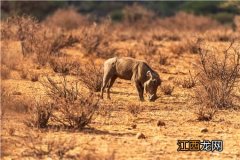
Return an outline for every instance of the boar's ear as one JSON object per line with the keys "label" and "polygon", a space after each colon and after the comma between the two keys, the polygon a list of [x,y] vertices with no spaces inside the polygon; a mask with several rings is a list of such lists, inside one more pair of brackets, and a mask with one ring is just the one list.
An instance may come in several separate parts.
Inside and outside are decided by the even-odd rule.
{"label": "boar's ear", "polygon": [[146,76],[150,78],[151,79],[152,79],[152,75],[151,71],[147,71]]}

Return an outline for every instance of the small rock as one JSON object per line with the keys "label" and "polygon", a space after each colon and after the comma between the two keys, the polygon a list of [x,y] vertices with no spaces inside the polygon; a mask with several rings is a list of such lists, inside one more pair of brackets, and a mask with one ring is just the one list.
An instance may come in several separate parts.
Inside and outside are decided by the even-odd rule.
{"label": "small rock", "polygon": [[146,138],[144,134],[139,132],[138,134],[137,132],[136,138],[139,139],[145,139]]}
{"label": "small rock", "polygon": [[22,93],[18,91],[13,91],[12,94],[15,95],[22,95]]}
{"label": "small rock", "polygon": [[157,125],[158,127],[163,126],[167,125],[164,123],[166,122],[164,122],[160,120],[158,120]]}
{"label": "small rock", "polygon": [[200,131],[203,133],[209,132],[208,131],[208,129],[206,128],[204,128]]}
{"label": "small rock", "polygon": [[133,124],[131,125],[132,129],[136,129],[137,125],[135,124]]}

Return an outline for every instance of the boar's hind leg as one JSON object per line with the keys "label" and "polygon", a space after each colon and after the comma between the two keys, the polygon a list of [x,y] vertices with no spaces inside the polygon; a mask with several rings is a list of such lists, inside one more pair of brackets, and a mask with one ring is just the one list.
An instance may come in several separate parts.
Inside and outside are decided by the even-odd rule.
{"label": "boar's hind leg", "polygon": [[104,72],[102,87],[101,88],[101,97],[103,100],[103,93],[112,76],[109,72],[105,74]]}
{"label": "boar's hind leg", "polygon": [[107,92],[107,98],[110,99],[111,99],[110,96],[110,90],[115,81],[117,77],[118,76],[113,76],[110,80],[108,85]]}

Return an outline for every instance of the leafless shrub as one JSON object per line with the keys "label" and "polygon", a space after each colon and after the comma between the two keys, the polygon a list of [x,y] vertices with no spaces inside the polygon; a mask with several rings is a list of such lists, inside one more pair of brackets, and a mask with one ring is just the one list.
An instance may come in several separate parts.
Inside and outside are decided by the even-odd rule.
{"label": "leafless shrub", "polygon": [[185,45],[177,44],[178,45],[173,45],[170,47],[170,51],[175,54],[179,56],[183,54],[186,50],[185,46],[186,47]]}
{"label": "leafless shrub", "polygon": [[154,40],[161,41],[179,41],[181,40],[180,36],[176,33],[162,32],[158,33],[154,33],[152,36],[153,41]]}
{"label": "leafless shrub", "polygon": [[208,50],[201,48],[200,51],[200,59],[199,66],[197,66],[196,70],[199,71],[199,76],[197,76],[197,80],[201,83],[198,87],[195,92],[196,93],[195,97],[198,104],[209,109],[209,110],[213,110],[221,108],[229,108],[235,106],[233,105],[235,95],[234,90],[239,77],[240,71],[240,54],[239,45],[240,44],[236,43],[236,47],[233,42],[232,42],[228,48],[225,51],[221,52],[218,50]]}
{"label": "leafless shrub", "polygon": [[88,27],[83,27],[80,35],[79,36],[80,42],[83,48],[86,55],[88,55],[90,54],[105,58],[110,56],[113,55],[114,49],[113,47],[112,49],[109,43],[111,41],[109,36],[109,28],[110,22],[104,22],[101,24],[94,24]]}
{"label": "leafless shrub", "polygon": [[2,32],[4,36],[3,37],[4,40],[16,40],[21,42],[22,52],[23,56],[33,55],[36,54],[38,62],[42,65],[45,65],[48,61],[50,56],[53,55],[57,55],[61,54],[59,53],[61,49],[66,47],[71,46],[79,40],[71,35],[67,35],[63,33],[58,29],[48,28],[41,24],[32,17],[28,16],[12,16],[14,17],[10,17],[2,24],[5,24],[1,28],[1,32]]}
{"label": "leafless shrub", "polygon": [[135,3],[133,5],[125,7],[123,11],[124,15],[124,20],[126,24],[130,26],[130,25],[134,25],[134,27],[141,28],[145,28],[150,25],[149,24],[153,18],[154,17],[154,13],[151,11],[147,9],[142,6]]}
{"label": "leafless shrub", "polygon": [[34,101],[34,104],[33,102],[32,106],[29,111],[29,116],[25,122],[24,122],[28,127],[45,128],[47,127],[49,120],[52,115],[53,109],[53,104],[49,102],[47,102],[41,101],[43,102]]}
{"label": "leafless shrub", "polygon": [[73,72],[80,67],[80,64],[78,62],[67,57],[53,57],[52,59],[51,57],[50,63],[49,61],[51,68],[55,71],[53,72],[64,74],[66,75],[71,74],[77,74]]}
{"label": "leafless shrub", "polygon": [[218,39],[219,41],[228,42],[232,40],[231,36],[230,36],[226,34],[222,34],[218,36]]}
{"label": "leafless shrub", "polygon": [[76,9],[72,7],[64,9],[59,9],[53,13],[54,14],[46,18],[45,22],[48,26],[53,27],[60,27],[67,30],[77,29],[78,28],[82,25],[86,26],[89,23],[87,18],[78,13]]}
{"label": "leafless shrub", "polygon": [[9,39],[12,40],[18,40],[21,42],[22,48],[22,52],[24,56],[31,53],[32,52],[32,48],[34,41],[34,37],[37,30],[39,30],[40,26],[36,19],[32,18],[34,17],[26,16],[13,16],[11,17],[10,17],[5,21],[3,26],[1,32],[3,36],[1,37],[5,40]]}
{"label": "leafless shrub", "polygon": [[69,126],[70,128],[77,129],[81,130],[82,129],[90,123],[94,114],[98,109],[98,100],[96,99],[95,98],[93,94],[90,94],[87,98],[82,96],[81,99],[68,102],[57,99],[56,101],[58,104],[58,108],[57,110],[59,114],[58,117],[54,116],[54,121],[55,121],[65,126]]}
{"label": "leafless shrub", "polygon": [[97,92],[99,92],[101,89],[102,82],[103,72],[101,67],[96,65],[93,61],[90,61],[90,63],[86,64],[84,68],[83,67],[78,69],[77,75],[79,80],[89,89],[92,91]]}
{"label": "leafless shrub", "polygon": [[201,43],[202,39],[199,39],[195,40],[197,41],[188,39],[184,41],[175,45],[173,45],[170,47],[170,51],[173,53],[178,55],[179,56],[183,54],[184,53],[190,53],[197,54],[199,50],[199,44]]}
{"label": "leafless shrub", "polygon": [[162,92],[166,95],[172,95],[173,89],[174,91],[174,86],[172,86],[169,84],[165,85],[162,85],[161,88]]}
{"label": "leafless shrub", "polygon": [[72,35],[66,35],[62,33],[55,33],[55,32],[45,28],[43,28],[43,31],[39,33],[39,35],[36,34],[35,48],[34,52],[36,53],[38,62],[42,65],[45,65],[51,58],[51,56],[58,56],[63,54],[61,51],[61,49],[71,46],[79,41],[78,40],[78,39],[73,37]]}
{"label": "leafless shrub", "polygon": [[21,47],[20,43],[16,42],[17,41],[5,40],[7,41],[2,40],[1,43],[1,53],[0,51],[1,57],[1,65],[5,65],[9,70],[17,70],[18,66],[21,65],[23,56],[22,57],[21,51]]}
{"label": "leafless shrub", "polygon": [[163,19],[159,19],[158,22],[159,26],[171,31],[175,31],[176,29],[179,31],[193,31],[197,32],[201,31],[205,31],[209,29],[214,29],[220,26],[219,25],[216,21],[215,21],[207,17],[201,16],[197,16],[192,14],[181,12],[180,12],[175,15],[176,16],[170,17],[168,17]]}
{"label": "leafless shrub", "polygon": [[86,96],[84,96],[79,92],[78,83],[76,82],[72,83],[68,82],[65,76],[64,77],[63,75],[62,80],[59,84],[52,79],[48,77],[46,82],[42,82],[43,85],[47,88],[48,94],[52,99],[54,104],[55,112],[58,114],[53,114],[52,116],[53,121],[54,121],[66,127],[68,127],[81,130],[82,129],[91,122],[93,116],[98,109],[99,107],[98,103],[99,99],[93,94],[92,93]]}
{"label": "leafless shrub", "polygon": [[69,47],[78,42],[79,42],[78,38],[71,35],[59,34],[52,42],[50,49],[49,54],[55,54],[57,53],[63,48]]}
{"label": "leafless shrub", "polygon": [[224,28],[214,29],[216,30],[211,30],[205,33],[204,38],[205,39],[211,41],[215,41],[213,42],[217,41],[224,42],[229,42],[233,41],[233,40],[238,38],[239,40],[238,35],[239,37],[238,33],[234,33],[231,28],[223,27]]}
{"label": "leafless shrub", "polygon": [[115,53],[116,53],[116,56],[123,56],[135,58],[139,52],[140,49],[141,51],[143,50],[139,48],[142,48],[137,45],[132,46],[134,47],[125,48],[121,48],[117,49]]}

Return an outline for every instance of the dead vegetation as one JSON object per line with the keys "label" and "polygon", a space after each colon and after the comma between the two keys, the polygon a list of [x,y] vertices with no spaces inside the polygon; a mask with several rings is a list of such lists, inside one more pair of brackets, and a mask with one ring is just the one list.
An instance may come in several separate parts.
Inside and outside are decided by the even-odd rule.
{"label": "dead vegetation", "polygon": [[80,81],[91,91],[98,92],[101,90],[102,80],[103,74],[103,70],[101,66],[97,66],[93,61],[91,61],[83,67],[79,67],[77,70],[77,76]]}
{"label": "dead vegetation", "polygon": [[10,77],[11,71],[7,66],[3,65],[1,65],[1,79],[9,79]]}
{"label": "dead vegetation", "polygon": [[[76,143],[76,139],[72,138],[68,139],[62,138],[59,139],[53,138],[49,140],[44,136],[40,134],[29,131],[31,132],[20,141],[15,142],[17,147],[25,146],[24,150],[22,152],[18,153],[17,157],[26,158],[44,159],[48,158],[57,159],[104,159],[111,160],[115,159],[114,156],[115,158],[114,152],[112,152],[106,155],[97,153],[95,150],[92,150],[87,147],[89,142],[85,142],[86,147],[82,147],[79,151],[80,146]],[[78,149],[78,153],[73,154],[72,151]]]}
{"label": "dead vegetation", "polygon": [[32,17],[28,16],[14,16],[9,18],[5,21],[1,27],[2,39],[3,40],[16,40],[20,41],[23,55],[25,57],[36,54],[36,58],[38,62],[42,65],[45,65],[48,61],[51,55],[59,55],[61,49],[70,46],[79,41],[71,35],[66,35],[61,32],[58,28],[57,32],[56,29],[50,28],[45,27]]}
{"label": "dead vegetation", "polygon": [[71,30],[76,29],[82,26],[85,26],[89,24],[89,21],[87,17],[82,15],[78,13],[76,9],[72,7],[68,7],[70,8],[63,9],[59,9],[52,14],[53,15],[48,16],[44,22],[46,24],[51,27],[57,28],[55,27],[61,28],[65,30]]}
{"label": "dead vegetation", "polygon": [[187,53],[198,54],[199,48],[200,42],[201,44],[202,39],[192,40],[188,39],[182,42],[177,43],[179,44],[173,45],[171,46],[170,51],[175,54],[179,56],[184,53]]}
{"label": "dead vegetation", "polygon": [[7,87],[1,87],[1,113],[4,114],[6,112],[14,112],[24,114],[28,112],[30,108],[31,104],[31,99],[27,98],[29,97],[24,97],[18,96],[22,94],[19,92],[13,93],[15,92],[10,92]]}
{"label": "dead vegetation", "polygon": [[68,58],[70,57],[64,56],[60,56],[58,57],[52,57],[49,61],[49,63],[54,72],[59,73],[66,75],[72,74],[76,75],[77,74],[76,71],[80,66],[80,63],[78,61]]}
{"label": "dead vegetation", "polygon": [[[165,124],[176,125],[168,121],[176,121],[177,131],[183,119],[176,120],[172,115],[188,115],[190,120],[196,117],[200,121],[212,121],[216,115],[221,108],[229,114],[235,116],[231,109],[239,109],[239,57],[239,42],[232,43],[224,52],[220,48],[239,35],[238,16],[235,20],[236,32],[227,27],[224,29],[216,22],[208,18],[180,13],[173,17],[161,19],[154,19],[154,14],[138,6],[134,6],[125,9],[125,19],[122,24],[103,20],[90,24],[87,16],[79,15],[75,9],[59,10],[42,23],[29,16],[14,16],[2,22],[1,27],[1,80],[11,89],[17,86],[19,91],[10,92],[1,87],[1,118],[6,112],[14,115],[10,120],[16,121],[21,117],[28,129],[46,135],[46,130],[50,134],[55,134],[51,129],[55,127],[59,129],[66,129],[66,136],[70,135],[72,131],[81,131],[81,136],[91,136],[93,142],[98,142],[100,137],[102,143],[108,141],[111,148],[111,140],[118,139],[120,145],[124,144],[131,146],[132,141],[128,144],[128,138],[132,136],[131,129],[138,129],[146,135],[146,142],[152,141],[148,137],[157,136],[151,131],[157,128],[149,128],[151,121],[167,137],[169,132],[178,135],[182,134],[181,130],[174,133],[174,129],[162,128]],[[151,66],[157,70],[164,82],[174,80],[178,86],[174,86],[167,82],[161,86],[161,90],[165,96],[159,96],[155,103],[146,102],[136,103],[133,99],[136,93],[123,96],[130,89],[130,85],[120,80],[114,89],[113,100],[100,101],[96,92],[100,91],[102,82],[102,64],[105,59],[114,56],[127,56],[147,60]],[[78,146],[72,141],[50,139],[37,136],[31,137],[22,137],[19,147],[23,146],[24,153],[19,153],[21,158],[27,158],[42,159],[46,158],[59,159],[114,159],[114,153],[106,157],[100,155],[90,146],[91,150],[85,154],[79,153],[72,156],[71,152],[84,146]],[[136,122],[130,129],[125,130],[124,118],[128,119],[129,114],[135,118]],[[12,138],[20,137],[16,129],[13,127],[6,130]],[[193,108],[184,108],[189,99],[194,94],[194,101]],[[199,64],[192,70],[192,64],[199,57]],[[181,110],[175,110],[177,103],[181,103]],[[163,122],[154,123],[162,116]],[[11,155],[12,149],[17,147],[10,147],[8,156]],[[43,94],[43,99],[38,100],[38,96]],[[122,157],[126,158],[130,154],[128,153]],[[235,129],[240,126],[234,124]],[[139,147],[133,142],[134,147]],[[197,113],[192,117],[191,113]],[[21,123],[15,122],[15,126]],[[209,49],[208,45],[214,46]],[[190,121],[185,122],[191,125]],[[214,125],[218,123],[213,121]]]}
{"label": "dead vegetation", "polygon": [[24,122],[28,127],[45,128],[49,125],[48,124],[49,120],[52,115],[53,109],[53,104],[49,102],[39,101],[35,100],[31,106],[30,110],[29,111],[29,116],[25,122]]}
{"label": "dead vegetation", "polygon": [[169,84],[164,84],[166,85],[162,85],[161,88],[162,92],[166,95],[172,95],[172,93],[174,90],[174,86],[173,86]]}
{"label": "dead vegetation", "polygon": [[95,23],[90,26],[86,27],[84,27],[81,29],[81,33],[79,35],[80,42],[86,56],[87,55],[94,55],[100,57],[107,58],[111,57],[114,53],[115,49],[111,47],[111,43],[110,45],[111,39],[109,35],[108,35],[110,32],[110,22],[106,21],[105,21],[100,24]]}
{"label": "dead vegetation", "polygon": [[202,32],[211,29],[216,28],[220,25],[215,21],[207,17],[202,16],[198,16],[191,14],[183,12],[180,12],[175,15],[175,16],[163,19],[160,19],[158,22],[159,25],[164,28],[172,31],[176,30],[177,27],[177,30],[185,31]]}
{"label": "dead vegetation", "polygon": [[[200,63],[197,69],[199,71],[199,75],[197,78],[200,84],[196,90],[196,99],[199,105],[203,106],[199,112],[200,117],[202,117],[204,111],[202,111],[206,106],[211,113],[208,114],[212,117],[216,110],[216,109],[231,108],[235,107],[234,103],[235,91],[236,84],[238,80],[240,71],[240,61],[239,44],[236,43],[236,47],[233,42],[232,42],[227,49],[222,52],[218,50],[214,49],[213,51],[201,49],[200,54]],[[220,52],[223,56],[217,58],[216,56],[220,54]]]}
{"label": "dead vegetation", "polygon": [[142,105],[130,104],[132,105],[127,105],[127,109],[129,113],[131,113],[132,116],[137,117],[143,110],[144,109]]}
{"label": "dead vegetation", "polygon": [[160,54],[159,59],[159,64],[162,65],[168,65],[169,63],[168,59],[169,57],[168,56],[164,54]]}
{"label": "dead vegetation", "polygon": [[1,119],[2,119],[6,111],[8,105],[11,99],[9,92],[5,89],[7,88],[1,86],[1,112],[0,116],[1,114]]}
{"label": "dead vegetation", "polygon": [[188,88],[188,89],[192,88],[196,85],[197,81],[197,77],[198,75],[193,76],[191,73],[190,69],[189,72],[189,77],[184,79],[183,80],[181,83],[181,84],[183,88]]}
{"label": "dead vegetation", "polygon": [[[81,130],[90,123],[94,115],[97,111],[99,107],[98,101],[99,101],[98,97],[92,93],[86,94],[88,95],[83,95],[80,91],[78,84],[78,82],[71,82],[67,81],[66,77],[62,75],[61,81],[57,82],[49,77],[47,77],[46,81],[42,82],[43,85],[47,90],[48,95],[51,99],[50,108],[46,106],[44,107],[45,111],[42,111],[42,105],[37,105],[37,117],[43,117],[45,123],[51,117],[52,121],[60,125],[71,128]],[[54,109],[52,115],[52,108]],[[37,119],[38,124],[39,123],[39,119]]]}

